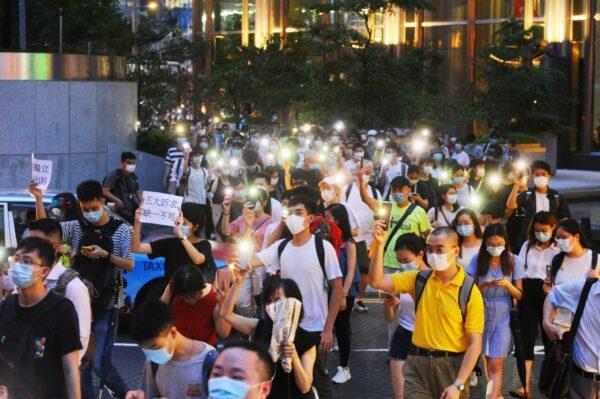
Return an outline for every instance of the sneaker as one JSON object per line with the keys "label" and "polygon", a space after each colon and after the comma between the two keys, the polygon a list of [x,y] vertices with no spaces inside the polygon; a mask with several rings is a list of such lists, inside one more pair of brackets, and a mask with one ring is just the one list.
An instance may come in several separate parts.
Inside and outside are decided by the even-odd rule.
{"label": "sneaker", "polygon": [[472,372],[470,376],[469,383],[470,387],[476,387],[478,384],[478,377],[476,372]]}
{"label": "sneaker", "polygon": [[356,310],[359,312],[366,312],[368,311],[368,307],[360,300],[357,300],[354,305],[355,310]]}
{"label": "sneaker", "polygon": [[331,352],[339,352],[339,346],[336,344],[332,346]]}
{"label": "sneaker", "polygon": [[351,379],[351,375],[349,371],[349,368],[344,368],[340,366],[337,367],[338,371],[332,379],[332,383],[333,382],[337,384],[341,384],[345,383]]}

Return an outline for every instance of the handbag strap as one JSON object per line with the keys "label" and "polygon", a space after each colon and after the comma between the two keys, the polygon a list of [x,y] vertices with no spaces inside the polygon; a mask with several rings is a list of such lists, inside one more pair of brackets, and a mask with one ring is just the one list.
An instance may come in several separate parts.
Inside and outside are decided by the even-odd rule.
{"label": "handbag strap", "polygon": [[578,304],[569,333],[568,337],[569,343],[570,348],[573,342],[585,307],[592,285],[596,283],[599,280],[596,278],[592,279],[588,278],[585,283],[583,287],[582,292]]}

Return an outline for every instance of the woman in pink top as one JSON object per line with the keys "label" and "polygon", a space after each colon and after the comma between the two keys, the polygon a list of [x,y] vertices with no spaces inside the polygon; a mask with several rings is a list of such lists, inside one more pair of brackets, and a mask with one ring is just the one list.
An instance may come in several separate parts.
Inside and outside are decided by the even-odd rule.
{"label": "woman in pink top", "polygon": [[[249,261],[251,253],[256,252],[261,250],[266,230],[269,225],[275,222],[274,218],[270,216],[270,211],[271,203],[268,192],[260,186],[254,186],[249,188],[243,210],[242,215],[229,224],[225,217],[222,224],[222,230],[223,234],[228,236],[238,243],[238,261],[242,266]],[[264,278],[264,267],[251,272],[246,279],[238,297],[236,305],[237,312],[246,317],[251,317],[254,313],[256,309],[255,297],[259,297],[262,291],[262,282]]]}

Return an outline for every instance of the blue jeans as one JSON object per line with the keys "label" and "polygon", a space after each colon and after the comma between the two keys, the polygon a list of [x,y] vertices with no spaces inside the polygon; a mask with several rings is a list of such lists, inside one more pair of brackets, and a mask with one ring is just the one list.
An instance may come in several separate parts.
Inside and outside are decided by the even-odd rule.
{"label": "blue jeans", "polygon": [[100,389],[104,386],[110,390],[117,398],[123,398],[128,390],[126,384],[121,377],[118,371],[112,362],[112,350],[116,337],[118,326],[118,309],[114,308],[108,310],[100,319],[92,324],[92,332],[94,336],[96,344],[96,348],[91,363],[82,371],[81,376],[82,395],[84,399],[98,399],[98,391],[94,391],[92,373],[92,369],[98,377],[100,381]]}

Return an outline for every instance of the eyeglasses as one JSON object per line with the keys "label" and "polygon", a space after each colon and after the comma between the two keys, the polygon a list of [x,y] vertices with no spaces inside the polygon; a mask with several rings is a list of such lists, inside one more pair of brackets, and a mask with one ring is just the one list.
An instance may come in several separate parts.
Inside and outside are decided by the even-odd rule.
{"label": "eyeglasses", "polygon": [[34,267],[36,266],[41,268],[45,267],[47,267],[43,265],[32,261],[31,258],[25,257],[21,257],[17,255],[8,258],[8,261],[10,265],[11,265],[17,262],[27,266]]}

